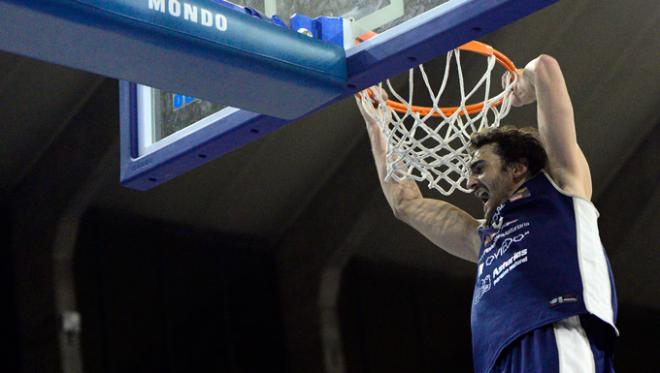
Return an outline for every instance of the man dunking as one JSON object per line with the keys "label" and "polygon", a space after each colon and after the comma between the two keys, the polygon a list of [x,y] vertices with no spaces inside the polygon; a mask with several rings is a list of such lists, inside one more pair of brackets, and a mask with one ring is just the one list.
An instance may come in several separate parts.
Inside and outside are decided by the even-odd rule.
{"label": "man dunking", "polygon": [[424,198],[414,180],[386,180],[386,140],[376,121],[359,106],[366,121],[378,174],[384,194],[396,217],[414,228],[441,248],[454,255],[478,264],[471,315],[474,366],[476,373],[495,372],[537,373],[552,372],[613,372],[612,345],[616,329],[616,297],[610,267],[599,237],[597,224],[598,212],[590,201],[592,194],[591,176],[587,162],[577,142],[572,104],[558,62],[551,57],[542,54],[516,73],[517,80],[513,88],[512,106],[521,106],[537,102],[538,131],[506,127],[476,133],[471,137],[472,160],[468,186],[484,204],[485,220],[477,220],[461,209],[444,201]]}

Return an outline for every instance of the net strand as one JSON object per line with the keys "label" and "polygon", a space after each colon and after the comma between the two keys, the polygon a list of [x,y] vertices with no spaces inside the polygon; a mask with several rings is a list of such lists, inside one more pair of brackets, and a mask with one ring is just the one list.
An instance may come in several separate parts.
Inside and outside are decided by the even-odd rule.
{"label": "net strand", "polygon": [[[470,137],[473,133],[488,128],[498,127],[502,118],[507,115],[511,107],[510,96],[513,84],[511,79],[501,93],[491,97],[491,74],[496,64],[496,56],[487,56],[486,72],[470,91],[466,93],[459,49],[448,51],[445,61],[444,74],[437,92],[432,87],[428,75],[423,65],[409,70],[407,99],[397,92],[389,79],[378,85],[379,89],[360,92],[360,101],[367,114],[376,120],[388,143],[386,154],[387,171],[386,180],[400,181],[410,178],[419,182],[425,182],[430,189],[435,189],[444,195],[451,195],[456,189],[467,193],[471,191],[467,186],[471,156],[469,151]],[[448,114],[440,106],[441,99],[447,87],[453,63],[458,74],[460,94],[460,103],[454,111]],[[432,102],[431,110],[423,115],[413,108],[415,70],[418,69]],[[483,86],[483,107],[477,114],[470,114],[467,109],[468,103]],[[383,86],[386,86],[390,97],[405,106],[405,112],[400,113],[387,105]]]}

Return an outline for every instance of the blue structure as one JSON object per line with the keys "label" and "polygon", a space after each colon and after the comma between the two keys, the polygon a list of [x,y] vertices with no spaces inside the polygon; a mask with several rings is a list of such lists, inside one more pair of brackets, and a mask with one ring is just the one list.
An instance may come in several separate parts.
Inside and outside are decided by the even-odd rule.
{"label": "blue structure", "polygon": [[255,12],[240,12],[222,2],[203,0],[0,0],[0,49],[14,53],[111,77],[143,84],[286,119],[295,119],[339,96],[343,91],[347,76],[344,50],[341,46],[323,43],[259,18]]}
{"label": "blue structure", "polygon": [[[279,19],[268,20],[248,9],[228,6],[219,0],[107,0],[0,0],[0,49],[23,55],[165,90],[241,108],[227,111],[226,115],[176,141],[147,154],[138,154],[137,87],[135,83],[121,82],[121,180],[124,185],[141,190],[149,189],[262,136],[288,123],[437,56],[451,49],[552,4],[557,0],[453,0],[382,33],[378,37],[346,50],[339,45],[311,38],[287,29]],[[326,38],[336,43],[339,29],[324,25],[328,20],[298,20],[313,27],[312,34],[323,35],[316,27],[327,27]],[[204,23],[201,8],[207,11]]]}

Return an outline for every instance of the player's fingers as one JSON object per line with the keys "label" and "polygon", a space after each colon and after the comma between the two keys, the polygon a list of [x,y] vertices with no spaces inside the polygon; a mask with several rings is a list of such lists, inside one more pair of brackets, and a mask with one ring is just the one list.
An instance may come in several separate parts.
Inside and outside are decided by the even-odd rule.
{"label": "player's fingers", "polygon": [[387,101],[389,98],[386,90],[379,86],[374,86],[370,89],[372,89],[375,95],[377,95],[378,98],[384,100],[382,101]]}
{"label": "player's fingers", "polygon": [[[361,97],[356,96],[356,103],[361,114],[363,118],[368,126],[372,126],[376,124],[376,120],[374,117],[374,112],[375,108],[371,107],[372,108],[368,108],[364,106],[364,102]],[[369,105],[371,104],[366,104]]]}
{"label": "player's fingers", "polygon": [[366,120],[368,116],[368,115],[365,111],[365,107],[364,109],[363,104],[362,98],[357,95],[355,95],[355,98],[357,106],[361,114],[364,118]]}
{"label": "player's fingers", "polygon": [[506,88],[509,84],[514,83],[514,87],[519,82],[520,78],[519,72],[517,71],[515,72],[507,71],[502,75],[501,80],[501,84],[503,89],[507,89]]}
{"label": "player's fingers", "polygon": [[501,85],[504,90],[508,84],[510,73],[511,72],[507,71],[503,73],[501,77]]}

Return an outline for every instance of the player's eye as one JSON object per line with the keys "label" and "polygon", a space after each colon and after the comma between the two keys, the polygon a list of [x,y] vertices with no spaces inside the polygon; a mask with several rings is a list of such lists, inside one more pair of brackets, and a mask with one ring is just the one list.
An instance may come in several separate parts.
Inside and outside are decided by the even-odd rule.
{"label": "player's eye", "polygon": [[473,165],[472,166],[470,171],[471,175],[480,175],[483,171],[483,166],[481,162]]}

